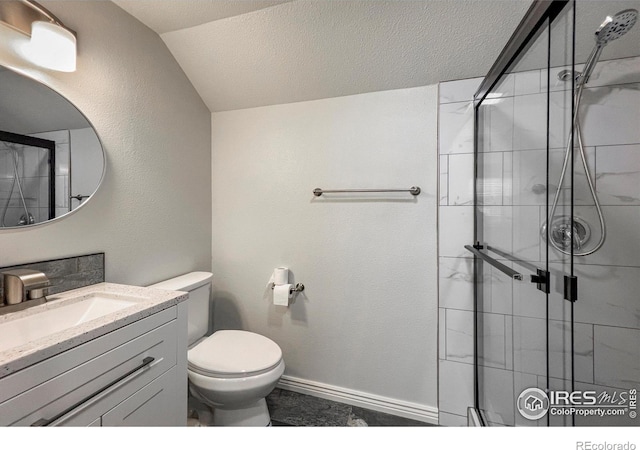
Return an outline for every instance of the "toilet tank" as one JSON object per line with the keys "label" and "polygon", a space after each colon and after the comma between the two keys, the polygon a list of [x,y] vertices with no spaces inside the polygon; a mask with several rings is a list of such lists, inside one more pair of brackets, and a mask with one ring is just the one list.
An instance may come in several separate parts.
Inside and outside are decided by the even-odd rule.
{"label": "toilet tank", "polygon": [[206,335],[209,329],[210,307],[212,273],[206,272],[192,272],[148,286],[152,288],[176,291],[189,292],[188,307],[188,344],[192,344],[202,337]]}

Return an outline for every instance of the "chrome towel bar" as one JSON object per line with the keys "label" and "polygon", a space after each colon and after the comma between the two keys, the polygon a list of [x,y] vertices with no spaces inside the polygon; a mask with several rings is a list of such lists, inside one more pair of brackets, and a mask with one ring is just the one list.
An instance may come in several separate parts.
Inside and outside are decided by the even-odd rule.
{"label": "chrome towel bar", "polygon": [[313,189],[314,196],[318,197],[326,193],[372,193],[395,192],[408,192],[412,195],[416,196],[421,193],[420,187],[414,186],[408,189],[354,189],[332,190],[324,190],[320,188]]}

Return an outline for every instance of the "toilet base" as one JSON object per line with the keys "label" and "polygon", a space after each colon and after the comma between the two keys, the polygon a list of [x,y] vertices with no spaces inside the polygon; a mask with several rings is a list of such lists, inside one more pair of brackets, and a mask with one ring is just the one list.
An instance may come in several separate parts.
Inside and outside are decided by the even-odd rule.
{"label": "toilet base", "polygon": [[270,417],[265,398],[264,398],[251,405],[235,409],[227,409],[218,407],[214,407],[213,414],[213,426],[248,426],[263,427],[271,425]]}

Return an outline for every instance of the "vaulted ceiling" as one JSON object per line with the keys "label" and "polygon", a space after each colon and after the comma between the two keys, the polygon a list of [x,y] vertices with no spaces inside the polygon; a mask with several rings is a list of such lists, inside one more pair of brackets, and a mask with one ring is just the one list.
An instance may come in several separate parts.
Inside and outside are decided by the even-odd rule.
{"label": "vaulted ceiling", "polygon": [[[528,0],[183,0],[113,0],[120,6],[159,34],[212,112],[334,97],[368,92],[422,86],[446,80],[484,76],[532,3]],[[584,0],[584,13],[578,16],[586,31],[577,52],[588,54],[593,44],[593,32],[607,14],[613,14],[624,7],[639,6],[640,1]],[[608,53],[609,57],[630,56],[620,47]],[[636,55],[640,47],[636,33]],[[625,44],[633,46],[633,41],[629,40]]]}

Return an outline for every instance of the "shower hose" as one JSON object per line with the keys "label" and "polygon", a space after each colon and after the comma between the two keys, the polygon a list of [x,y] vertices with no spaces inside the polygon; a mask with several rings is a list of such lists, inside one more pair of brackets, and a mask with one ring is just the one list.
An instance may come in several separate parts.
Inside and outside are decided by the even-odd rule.
{"label": "shower hose", "polygon": [[[586,178],[598,215],[601,229],[601,236],[599,241],[595,247],[590,250],[581,252],[573,252],[573,256],[586,256],[592,254],[602,247],[606,238],[606,225],[602,211],[590,172],[582,139],[582,135],[579,117],[579,108],[583,90],[585,84],[582,79],[579,79],[579,83],[575,98],[575,108],[573,120],[573,125],[580,155]],[[573,152],[571,151],[573,140],[570,133],[568,140],[561,174],[548,221],[547,222],[547,228],[549,227],[554,217],[558,203],[563,182],[569,166],[569,162]],[[579,238],[576,232],[575,226],[572,226],[571,236],[566,236],[573,240],[575,246],[580,250],[581,244]],[[554,248],[564,254],[571,255],[572,253],[562,248],[552,239],[548,239]]]}

